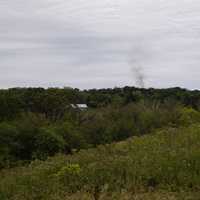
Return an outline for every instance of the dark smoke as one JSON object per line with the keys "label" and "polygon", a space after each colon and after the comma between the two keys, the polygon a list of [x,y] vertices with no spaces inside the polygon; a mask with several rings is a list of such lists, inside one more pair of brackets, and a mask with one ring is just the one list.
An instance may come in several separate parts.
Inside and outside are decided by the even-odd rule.
{"label": "dark smoke", "polygon": [[140,87],[141,88],[145,88],[145,77],[143,69],[141,66],[132,66],[132,71],[134,78],[136,86]]}
{"label": "dark smoke", "polygon": [[146,80],[144,69],[140,63],[137,59],[131,59],[130,63],[131,69],[131,73],[133,77],[135,84],[135,86],[142,88],[145,88],[145,78]]}
{"label": "dark smoke", "polygon": [[148,54],[146,48],[143,43],[139,43],[139,45],[136,41],[135,44],[131,50],[130,54],[129,63],[129,64],[131,68],[131,73],[135,83],[135,86],[142,88],[145,88],[146,84],[145,85],[146,78],[145,74],[144,67],[143,68],[146,58],[147,60]]}

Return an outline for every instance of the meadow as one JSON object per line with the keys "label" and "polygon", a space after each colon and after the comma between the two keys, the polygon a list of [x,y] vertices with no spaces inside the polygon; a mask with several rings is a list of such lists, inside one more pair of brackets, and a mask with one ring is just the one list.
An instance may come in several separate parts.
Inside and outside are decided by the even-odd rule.
{"label": "meadow", "polygon": [[88,199],[182,199],[199,199],[200,181],[200,124],[196,124],[188,127],[176,128],[166,128],[141,137],[134,137],[122,142],[105,145],[101,145],[96,148],[85,150],[81,150],[80,152],[70,156],[58,155],[45,161],[34,160],[28,167],[20,167],[8,170],[1,171],[0,190],[0,199],[4,200],[8,199],[13,200],[35,200]]}

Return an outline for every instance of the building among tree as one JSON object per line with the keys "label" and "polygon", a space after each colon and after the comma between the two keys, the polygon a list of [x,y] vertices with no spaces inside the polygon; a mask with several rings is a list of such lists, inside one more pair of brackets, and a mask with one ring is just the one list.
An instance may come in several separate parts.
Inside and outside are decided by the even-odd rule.
{"label": "building among tree", "polygon": [[71,106],[74,110],[75,109],[83,111],[88,109],[88,108],[87,104],[71,104]]}

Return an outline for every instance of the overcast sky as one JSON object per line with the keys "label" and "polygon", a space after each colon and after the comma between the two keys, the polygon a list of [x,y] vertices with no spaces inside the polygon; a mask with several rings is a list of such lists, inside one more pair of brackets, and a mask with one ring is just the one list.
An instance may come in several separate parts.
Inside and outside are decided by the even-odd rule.
{"label": "overcast sky", "polygon": [[81,88],[92,88],[111,87],[138,84],[137,77],[138,69],[144,80],[146,87],[168,87],[179,86],[193,89],[200,88],[200,0],[0,0],[0,88],[29,86],[58,87],[69,86]]}

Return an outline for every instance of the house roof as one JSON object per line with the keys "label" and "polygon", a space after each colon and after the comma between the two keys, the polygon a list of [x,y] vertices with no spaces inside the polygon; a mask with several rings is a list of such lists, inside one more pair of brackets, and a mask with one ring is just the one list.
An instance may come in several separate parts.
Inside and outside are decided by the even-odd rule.
{"label": "house roof", "polygon": [[71,104],[72,108],[86,109],[88,108],[87,104]]}
{"label": "house roof", "polygon": [[75,104],[80,108],[87,108],[88,107],[87,104]]}

